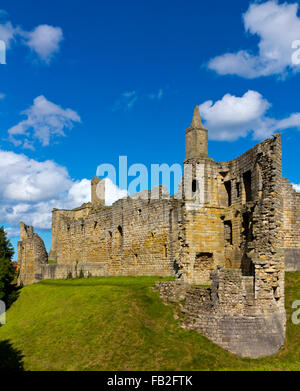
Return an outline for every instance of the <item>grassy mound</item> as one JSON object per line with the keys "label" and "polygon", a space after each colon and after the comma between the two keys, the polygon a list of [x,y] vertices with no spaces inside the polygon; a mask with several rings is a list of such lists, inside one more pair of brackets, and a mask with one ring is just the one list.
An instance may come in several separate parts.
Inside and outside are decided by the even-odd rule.
{"label": "grassy mound", "polygon": [[156,277],[116,277],[45,281],[23,288],[18,299],[7,312],[7,324],[0,327],[0,367],[21,368],[28,370],[214,370],[300,370],[300,326],[291,323],[292,302],[300,298],[300,272],[286,274],[286,305],[288,318],[286,346],[274,356],[255,360],[238,358],[218,347],[198,333],[184,330],[178,327],[178,322],[174,319],[172,307],[163,305],[157,292],[152,291],[151,287],[160,279]]}

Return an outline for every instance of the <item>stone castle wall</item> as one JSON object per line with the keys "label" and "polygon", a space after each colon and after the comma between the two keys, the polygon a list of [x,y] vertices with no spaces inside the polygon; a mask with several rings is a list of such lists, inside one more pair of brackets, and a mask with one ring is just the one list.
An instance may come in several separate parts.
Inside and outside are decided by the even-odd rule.
{"label": "stone castle wall", "polygon": [[[255,146],[235,160],[219,163],[208,157],[207,142],[207,130],[203,128],[198,110],[195,110],[193,121],[186,134],[187,147],[183,170],[183,178],[178,194],[170,198],[165,189],[161,187],[119,200],[109,207],[104,205],[105,182],[95,177],[92,181],[92,202],[70,211],[54,209],[52,223],[52,246],[49,256],[56,264],[47,264],[47,255],[41,244],[41,239],[30,230],[21,230],[21,240],[19,244],[20,280],[24,283],[30,283],[47,278],[66,278],[71,272],[73,277],[81,272],[86,276],[135,275],[176,276],[179,280],[169,283],[162,283],[159,287],[162,297],[172,301],[184,299],[184,311],[187,316],[185,327],[199,331],[216,343],[236,354],[253,357],[272,354],[283,345],[285,334],[284,284],[284,256],[288,257],[287,266],[296,270],[298,264],[296,259],[299,243],[298,195],[282,177],[281,166],[281,135],[276,135]],[[198,285],[210,285],[209,289]]]}
{"label": "stone castle wall", "polygon": [[[180,252],[178,225],[181,221],[182,207],[180,202],[169,198],[165,190],[160,187],[150,192],[144,192],[115,202],[113,206],[106,207],[99,203],[89,203],[70,211],[54,209],[52,223],[52,244],[48,259],[57,263],[48,265],[47,262],[36,262],[38,254],[32,256],[32,262],[30,283],[46,278],[66,278],[70,272],[74,276],[82,270],[85,275],[99,276],[124,275],[175,276],[176,268],[174,261]],[[27,273],[23,267],[20,275]],[[23,259],[23,252],[20,252],[19,257]],[[24,241],[21,237],[20,249]],[[29,281],[23,277],[23,281]]]}
{"label": "stone castle wall", "polygon": [[[273,354],[283,345],[285,336],[283,232],[283,193],[281,183],[281,136],[277,135],[271,139],[267,139],[233,161],[215,164],[215,171],[211,169],[213,162],[197,161],[195,165],[208,164],[211,175],[205,175],[205,181],[195,174],[194,179],[203,184],[197,188],[204,193],[198,206],[194,211],[192,200],[187,200],[184,218],[187,250],[183,257],[184,278],[182,288],[175,282],[162,283],[158,285],[162,298],[173,301],[179,296],[181,302],[184,296],[183,312],[188,316],[183,326],[200,332],[219,345],[238,355],[252,357],[260,357]],[[219,252],[223,250],[224,258],[223,264],[209,268],[215,270],[210,273],[211,288],[191,288],[188,283],[195,282],[195,271],[197,276],[198,271],[195,262],[199,253],[207,271],[207,259],[214,259],[215,253],[209,239],[209,233],[215,238],[214,244]],[[215,191],[211,185],[206,187],[204,183],[209,183],[213,175],[215,182]],[[208,238],[201,241],[199,231],[208,233]],[[208,283],[203,273],[199,280],[203,284]]]}
{"label": "stone castle wall", "polygon": [[286,271],[300,271],[300,193],[297,193],[293,188],[292,184],[285,178],[282,179],[283,198],[283,202],[284,236],[284,249],[285,265]]}
{"label": "stone castle wall", "polygon": [[99,265],[104,275],[148,275],[169,276],[173,274],[172,251],[170,244],[173,229],[170,225],[171,202],[167,200],[137,200],[126,198],[118,201],[111,207],[103,207],[90,211],[88,216],[84,218],[75,218],[64,213],[53,212],[59,215],[55,217],[55,233],[54,250],[50,252],[56,256],[57,265],[81,263],[79,264],[94,263]]}
{"label": "stone castle wall", "polygon": [[18,281],[20,285],[27,285],[36,282],[36,271],[38,266],[43,265],[47,266],[48,260],[48,255],[43,241],[33,230],[33,226],[28,226],[21,222],[20,225],[20,230],[21,240],[18,244],[18,254],[19,276]]}

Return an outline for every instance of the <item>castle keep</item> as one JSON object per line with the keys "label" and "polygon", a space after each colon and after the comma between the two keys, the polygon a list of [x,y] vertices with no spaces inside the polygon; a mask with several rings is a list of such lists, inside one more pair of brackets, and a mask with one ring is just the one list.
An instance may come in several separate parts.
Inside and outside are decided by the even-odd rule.
{"label": "castle keep", "polygon": [[[174,276],[177,280],[158,283],[156,287],[164,300],[178,301],[186,317],[185,328],[197,330],[219,345],[238,355],[250,357],[261,357],[275,353],[283,345],[285,337],[284,272],[300,270],[300,195],[294,191],[291,184],[282,176],[281,163],[281,139],[279,134],[274,135],[234,160],[218,163],[208,156],[208,132],[203,126],[196,106],[191,126],[186,131],[186,146],[182,180],[178,193],[170,197],[165,188],[160,187],[116,201],[112,206],[105,206],[105,181],[95,177],[91,183],[91,202],[72,210],[53,210],[52,221],[52,246],[48,257],[43,241],[29,226],[21,222],[21,240],[18,245],[19,284],[29,284],[45,279],[65,278],[69,275],[102,276],[124,275]],[[48,259],[57,262],[49,265]]]}

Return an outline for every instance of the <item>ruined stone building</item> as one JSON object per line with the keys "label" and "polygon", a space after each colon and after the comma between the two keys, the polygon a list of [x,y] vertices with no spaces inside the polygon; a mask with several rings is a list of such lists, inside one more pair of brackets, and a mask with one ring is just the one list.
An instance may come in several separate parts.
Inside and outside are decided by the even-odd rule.
{"label": "ruined stone building", "polygon": [[[300,195],[294,191],[291,184],[282,176],[281,161],[281,136],[277,134],[257,145],[234,160],[218,163],[208,156],[208,132],[202,125],[198,107],[196,107],[191,126],[186,129],[186,147],[182,181],[177,194],[170,197],[161,186],[145,193],[117,200],[112,206],[105,206],[104,200],[105,182],[96,177],[91,181],[91,201],[73,210],[53,210],[52,221],[52,245],[49,258],[41,238],[33,232],[33,228],[21,223],[21,240],[18,245],[19,279],[20,284],[29,284],[45,279],[66,278],[71,272],[73,277],[81,273],[94,276],[175,276],[175,281],[160,283],[156,286],[164,300],[181,301],[182,310],[186,315],[185,328],[197,330],[219,345],[238,355],[253,357],[260,357],[275,353],[283,345],[285,337],[284,278],[285,271],[300,270]],[[48,258],[57,262],[49,264]]]}

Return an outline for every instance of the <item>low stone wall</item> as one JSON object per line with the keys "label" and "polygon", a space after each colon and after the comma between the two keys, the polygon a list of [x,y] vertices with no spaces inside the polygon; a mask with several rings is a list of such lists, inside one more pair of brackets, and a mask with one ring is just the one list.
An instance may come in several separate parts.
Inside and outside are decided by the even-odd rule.
{"label": "low stone wall", "polygon": [[285,267],[285,271],[290,272],[300,271],[300,248],[286,248],[284,249]]}
{"label": "low stone wall", "polygon": [[213,342],[232,353],[242,357],[258,358],[268,356],[274,354],[283,346],[285,338],[285,331],[282,325],[286,318],[278,312],[254,317],[223,316],[206,313],[195,313],[191,314],[187,312],[188,320],[185,327],[190,330],[195,330],[203,334]]}
{"label": "low stone wall", "polygon": [[296,192],[292,185],[286,178],[282,178],[283,202],[283,220],[284,242],[285,271],[293,272],[294,271],[300,271],[300,193]]}
{"label": "low stone wall", "polygon": [[163,268],[155,268],[151,266],[147,269],[135,267],[135,269],[123,267],[118,269],[109,262],[105,263],[93,263],[63,264],[50,264],[36,265],[35,270],[34,283],[46,279],[66,279],[71,272],[73,278],[80,275],[81,271],[85,277],[124,276],[151,276],[166,277],[174,275],[171,270],[168,272]]}
{"label": "low stone wall", "polygon": [[[160,291],[160,297],[166,302],[179,302],[182,313],[185,314],[185,318],[181,323],[181,327],[190,330],[194,330],[204,335],[213,342],[234,354],[244,357],[257,358],[271,355],[275,353],[283,346],[285,338],[285,312],[278,310],[268,313],[262,313],[253,296],[253,290],[248,288],[254,285],[249,276],[243,276],[236,270],[218,270],[212,274],[212,288],[198,287],[193,287],[181,281],[157,282],[154,288]],[[223,281],[229,281],[230,274],[237,287],[234,295],[228,294],[231,284],[229,283],[224,286]]]}

